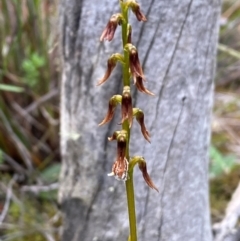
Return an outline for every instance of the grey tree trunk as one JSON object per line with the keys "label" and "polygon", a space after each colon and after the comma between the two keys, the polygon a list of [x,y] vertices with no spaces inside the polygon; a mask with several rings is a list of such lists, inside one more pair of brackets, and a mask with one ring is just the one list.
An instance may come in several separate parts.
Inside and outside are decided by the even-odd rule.
{"label": "grey tree trunk", "polygon": [[[132,15],[130,19],[133,26],[133,42],[138,48],[140,60],[143,66],[147,80],[147,88],[155,93],[155,98],[134,91],[134,105],[145,112],[146,125],[151,135],[151,144],[147,143],[140,133],[138,124],[133,123],[130,150],[130,155],[141,155],[145,157],[150,175],[161,193],[158,193],[148,188],[143,180],[140,172],[136,169],[134,174],[139,241],[176,241],[208,241],[212,240],[210,225],[208,191],[208,149],[210,137],[210,123],[212,106],[216,48],[218,36],[218,23],[221,0],[150,0],[140,2],[142,11],[147,15],[148,21],[144,23],[138,23]],[[113,53],[121,50],[120,29],[118,29],[112,42],[100,43],[99,38],[111,15],[119,11],[118,0],[62,0],[60,8],[61,41],[63,62],[61,105],[61,130],[62,168],[60,179],[59,201],[61,202],[64,216],[64,228],[62,241],[100,241],[127,240],[129,232],[125,190],[124,184],[107,175],[110,171],[116,155],[116,143],[108,142],[106,138],[119,128],[120,116],[116,115],[113,122],[102,127],[98,127],[106,113],[109,99],[112,95],[122,93],[122,87],[120,66],[103,86],[96,87],[97,80],[105,73],[107,58]]]}

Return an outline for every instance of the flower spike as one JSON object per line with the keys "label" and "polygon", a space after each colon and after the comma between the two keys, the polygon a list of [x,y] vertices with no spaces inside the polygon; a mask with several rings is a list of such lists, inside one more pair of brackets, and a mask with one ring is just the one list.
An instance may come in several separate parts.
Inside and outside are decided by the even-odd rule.
{"label": "flower spike", "polygon": [[111,120],[112,120],[114,113],[114,111],[116,107],[120,102],[121,104],[122,96],[120,95],[115,95],[110,99],[109,104],[109,106],[108,111],[105,117],[101,123],[98,125],[100,126],[104,124],[105,124]]}
{"label": "flower spike", "polygon": [[141,131],[145,139],[150,143],[151,143],[150,140],[150,135],[145,126],[144,119],[144,115],[143,111],[137,108],[134,108],[134,114],[136,117],[136,119],[139,124],[141,128]]}
{"label": "flower spike", "polygon": [[135,83],[138,90],[141,92],[148,94],[152,96],[154,96],[154,93],[153,93],[147,89],[145,87],[143,84],[143,82],[142,77],[136,77],[136,83]]}
{"label": "flower spike", "polygon": [[128,120],[129,124],[129,128],[131,128],[132,123],[133,119],[133,113],[132,104],[132,100],[130,91],[130,87],[129,86],[125,86],[123,91],[122,98],[122,118],[121,123],[122,123],[126,120]]}
{"label": "flower spike", "polygon": [[112,15],[102,34],[100,38],[100,41],[106,40],[111,41],[113,38],[118,24],[122,24],[121,23],[123,19],[122,15],[119,13]]}

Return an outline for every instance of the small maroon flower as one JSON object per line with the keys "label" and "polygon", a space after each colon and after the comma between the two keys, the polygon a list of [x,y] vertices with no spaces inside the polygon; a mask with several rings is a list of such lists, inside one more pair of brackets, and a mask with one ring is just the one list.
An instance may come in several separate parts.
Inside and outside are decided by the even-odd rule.
{"label": "small maroon flower", "polygon": [[110,99],[109,104],[108,111],[105,117],[101,123],[98,125],[100,126],[104,124],[105,124],[111,120],[112,120],[112,119],[114,115],[114,111],[117,105],[121,102],[122,96],[120,95],[115,95]]}
{"label": "small maroon flower", "polygon": [[129,128],[131,128],[132,123],[133,119],[133,113],[132,104],[132,100],[130,91],[130,87],[129,86],[125,86],[123,91],[122,98],[122,118],[121,123],[122,123],[126,120],[128,120],[129,124]]}
{"label": "small maroon flower", "polygon": [[149,187],[155,189],[157,192],[158,190],[151,179],[147,171],[147,165],[145,160],[144,157],[140,156],[135,156],[132,158],[131,159],[129,163],[129,172],[132,172],[135,165],[138,164],[140,170],[141,170],[143,177],[145,181]]}
{"label": "small maroon flower", "polygon": [[145,80],[144,74],[138,57],[138,53],[136,47],[131,44],[126,44],[125,48],[129,53],[129,58],[130,70],[135,84],[136,82],[136,78],[139,77],[140,77]]}
{"label": "small maroon flower", "polygon": [[138,20],[139,21],[147,21],[147,19],[144,14],[140,11],[140,9],[139,5],[137,6],[132,8],[132,10],[136,16],[136,17]]}
{"label": "small maroon flower", "polygon": [[141,128],[141,131],[145,139],[150,143],[150,135],[145,126],[144,119],[144,112],[143,114],[142,110],[138,109],[138,110],[135,115],[136,115],[136,119],[139,124]]}
{"label": "small maroon flower", "polygon": [[104,83],[110,76],[117,63],[117,62],[118,61],[113,58],[109,58],[107,64],[107,70],[103,78],[99,80],[99,82],[97,83],[97,87],[98,86]]}
{"label": "small maroon flower", "polygon": [[123,65],[124,63],[124,58],[121,54],[117,53],[116,53],[112,55],[111,55],[109,59],[108,58],[107,66],[107,70],[105,74],[102,79],[101,78],[97,84],[97,86],[98,86],[104,83],[110,76],[118,61],[122,63]]}
{"label": "small maroon flower", "polygon": [[155,189],[158,193],[159,191],[155,185],[154,184],[149,175],[147,171],[147,166],[145,161],[141,161],[143,162],[139,162],[139,168],[141,171],[144,179],[147,184],[150,188]]}
{"label": "small maroon flower", "polygon": [[153,93],[147,89],[145,87],[143,84],[143,82],[142,77],[136,77],[136,83],[135,83],[138,90],[141,92],[154,96],[154,93]]}
{"label": "small maroon flower", "polygon": [[112,15],[102,34],[100,38],[100,41],[106,40],[111,41],[113,39],[116,29],[119,23],[120,25],[122,20],[122,15],[119,13],[116,14]]}
{"label": "small maroon flower", "polygon": [[133,13],[135,14],[138,21],[145,21],[143,22],[147,21],[147,19],[143,13],[141,12],[139,4],[135,1],[131,1],[130,6],[132,10]]}
{"label": "small maroon flower", "polygon": [[128,161],[126,157],[125,158],[126,150],[127,140],[125,134],[119,134],[117,138],[117,158],[112,167],[112,173],[108,174],[110,176],[115,176],[116,179],[126,181],[128,177]]}

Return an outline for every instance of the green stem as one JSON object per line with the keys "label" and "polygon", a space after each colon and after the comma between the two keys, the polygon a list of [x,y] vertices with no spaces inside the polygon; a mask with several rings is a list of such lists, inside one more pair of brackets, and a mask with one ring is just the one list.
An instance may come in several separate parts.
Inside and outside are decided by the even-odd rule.
{"label": "green stem", "polygon": [[[129,175],[125,185],[126,185],[127,202],[128,206],[129,223],[130,229],[130,235],[128,240],[131,241],[137,241],[137,231],[136,224],[135,203],[134,193],[133,176],[133,170],[128,173],[128,175]],[[121,7],[122,13],[124,20],[122,24],[122,34],[123,50],[127,43],[128,35],[127,30],[128,32],[128,10],[129,9],[125,8],[124,2],[121,2]],[[130,88],[130,83],[129,62],[129,55],[127,51],[124,51],[124,57],[125,65],[123,65],[123,82],[124,86],[129,86]],[[129,154],[130,131],[129,124],[127,120],[123,123],[122,127],[127,133],[128,138],[127,142],[126,155],[127,160],[130,161]]]}

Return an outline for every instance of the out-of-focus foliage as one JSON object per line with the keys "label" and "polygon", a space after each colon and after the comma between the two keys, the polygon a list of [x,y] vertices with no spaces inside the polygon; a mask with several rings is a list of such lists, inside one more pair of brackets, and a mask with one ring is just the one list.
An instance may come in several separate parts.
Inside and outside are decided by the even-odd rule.
{"label": "out-of-focus foliage", "polygon": [[235,157],[230,155],[225,155],[221,153],[218,149],[212,146],[210,149],[210,158],[211,162],[210,169],[210,177],[213,178],[217,177],[222,174],[228,174],[231,170],[236,164],[235,161]]}
{"label": "out-of-focus foliage", "polygon": [[240,111],[240,0],[224,0],[222,10],[220,34],[217,61],[217,70],[215,84],[215,103],[212,121],[212,147],[210,150],[211,163],[210,164],[210,173],[213,178],[211,181],[211,203],[212,217],[213,221],[219,221],[224,214],[226,205],[229,201],[234,190],[237,186],[239,181],[240,165]]}
{"label": "out-of-focus foliage", "polygon": [[0,0],[0,103],[0,211],[0,240],[58,240],[59,227],[61,222],[56,202],[57,183],[60,166],[59,143],[59,66],[59,61],[57,45],[57,0]]}

